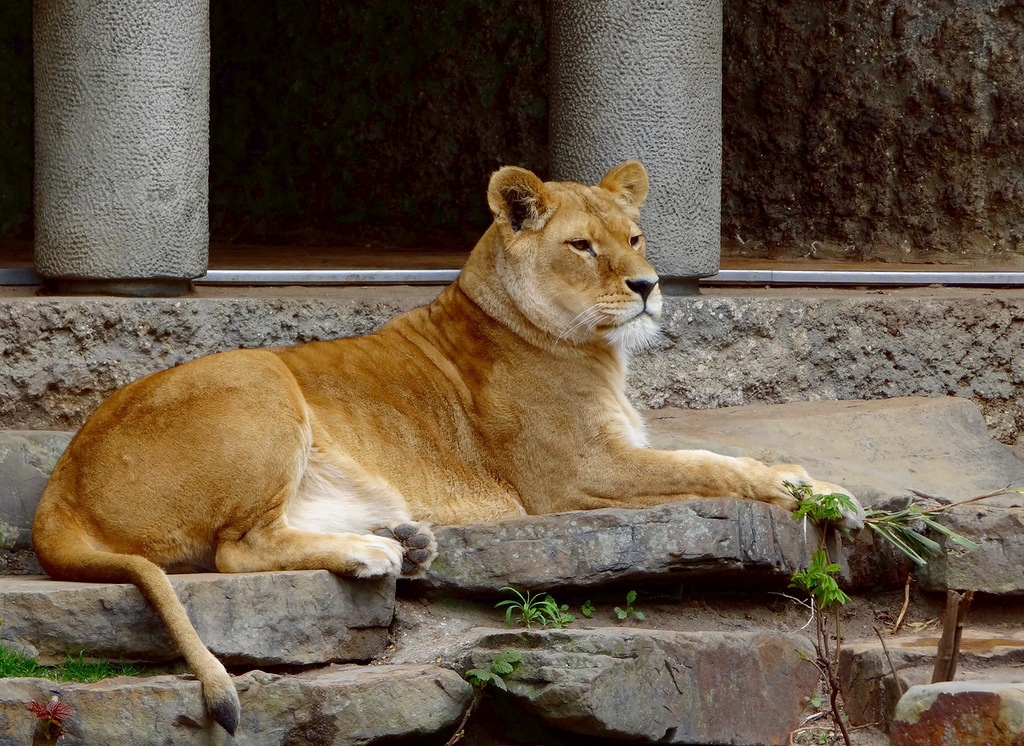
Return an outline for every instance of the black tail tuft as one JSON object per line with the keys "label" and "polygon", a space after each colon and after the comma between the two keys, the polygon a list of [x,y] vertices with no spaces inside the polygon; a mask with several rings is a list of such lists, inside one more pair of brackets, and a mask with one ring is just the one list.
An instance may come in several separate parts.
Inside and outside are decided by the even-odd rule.
{"label": "black tail tuft", "polygon": [[240,710],[237,702],[225,697],[209,705],[209,711],[218,724],[222,726],[230,735],[234,735],[239,724],[240,718]]}

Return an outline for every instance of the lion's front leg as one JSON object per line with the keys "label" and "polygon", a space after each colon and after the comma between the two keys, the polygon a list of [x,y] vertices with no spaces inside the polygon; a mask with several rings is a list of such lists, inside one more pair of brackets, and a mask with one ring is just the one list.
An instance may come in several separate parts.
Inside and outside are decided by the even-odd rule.
{"label": "lion's front leg", "polygon": [[803,467],[790,464],[769,466],[751,458],[730,457],[703,450],[669,451],[638,449],[623,449],[608,462],[608,468],[589,470],[593,477],[585,490],[592,507],[618,507],[641,508],[679,500],[699,498],[730,497],[755,500],[794,510],[798,503],[787,484],[809,485],[815,493],[839,492],[851,496],[857,509],[845,512],[844,525],[854,528],[863,527],[863,509],[848,491],[836,485],[812,479]]}

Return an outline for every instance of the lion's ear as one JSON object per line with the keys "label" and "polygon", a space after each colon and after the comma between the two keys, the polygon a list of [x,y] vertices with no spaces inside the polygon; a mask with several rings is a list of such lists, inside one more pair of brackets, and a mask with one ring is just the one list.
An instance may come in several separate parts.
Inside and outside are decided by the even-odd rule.
{"label": "lion's ear", "polygon": [[516,234],[524,229],[539,230],[553,211],[553,206],[550,196],[543,183],[534,173],[522,168],[508,166],[500,169],[492,175],[488,189],[488,203],[496,222],[508,224]]}
{"label": "lion's ear", "polygon": [[609,170],[603,177],[599,186],[610,192],[624,209],[638,217],[640,210],[648,194],[649,184],[648,174],[644,166],[638,160],[629,160]]}

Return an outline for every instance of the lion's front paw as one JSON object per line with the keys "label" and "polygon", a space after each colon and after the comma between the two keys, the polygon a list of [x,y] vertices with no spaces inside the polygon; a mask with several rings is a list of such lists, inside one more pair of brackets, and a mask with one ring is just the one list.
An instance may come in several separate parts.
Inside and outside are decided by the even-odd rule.
{"label": "lion's front paw", "polygon": [[402,545],[393,538],[369,535],[355,536],[353,540],[359,540],[358,551],[353,553],[355,564],[351,573],[356,577],[363,578],[382,576],[398,576],[403,566],[404,549]]}
{"label": "lion's front paw", "polygon": [[[839,485],[812,479],[802,467],[794,465],[778,465],[769,468],[781,479],[783,488],[791,498],[793,497],[787,483],[797,487],[808,486],[813,494],[828,494],[839,493],[845,495],[852,503],[853,507],[849,508],[841,505],[839,507],[842,518],[838,523],[840,528],[858,530],[864,527],[865,515],[864,509],[858,500],[847,490]],[[797,499],[793,498],[793,510],[798,503]]]}
{"label": "lion's front paw", "polygon": [[437,543],[428,523],[421,522],[414,523],[406,522],[379,528],[372,533],[378,536],[392,538],[401,543],[404,552],[402,561],[401,572],[402,577],[414,578],[422,577],[437,554]]}
{"label": "lion's front paw", "polygon": [[866,515],[862,504],[848,490],[838,485],[811,479],[806,483],[811,489],[813,494],[826,494],[839,493],[848,497],[853,505],[852,509],[842,505],[838,506],[843,519],[838,522],[838,527],[855,531],[864,528]]}

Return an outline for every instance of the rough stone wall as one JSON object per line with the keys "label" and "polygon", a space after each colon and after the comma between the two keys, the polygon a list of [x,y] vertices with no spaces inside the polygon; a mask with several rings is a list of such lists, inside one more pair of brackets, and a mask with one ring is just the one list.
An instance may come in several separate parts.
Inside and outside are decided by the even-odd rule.
{"label": "rough stone wall", "polygon": [[[703,409],[746,404],[839,399],[880,399],[908,395],[966,397],[980,405],[994,437],[1008,444],[1024,444],[1024,291],[933,290],[884,292],[818,291],[718,293],[695,298],[666,298],[663,344],[636,359],[629,382],[633,402],[646,409],[670,405]],[[255,298],[200,298],[161,300],[21,298],[0,303],[0,427],[19,429],[74,429],[115,388],[141,376],[211,352],[238,347],[269,346],[369,332],[402,310],[427,300],[436,289],[390,290],[385,303],[374,289],[335,290],[328,298],[320,288],[301,295]]]}
{"label": "rough stone wall", "polygon": [[968,261],[984,256],[1024,264],[1024,71],[1024,6],[1018,0],[884,0],[872,3],[756,0],[731,0],[725,3],[724,76],[723,236],[732,252],[751,255],[856,259]]}

